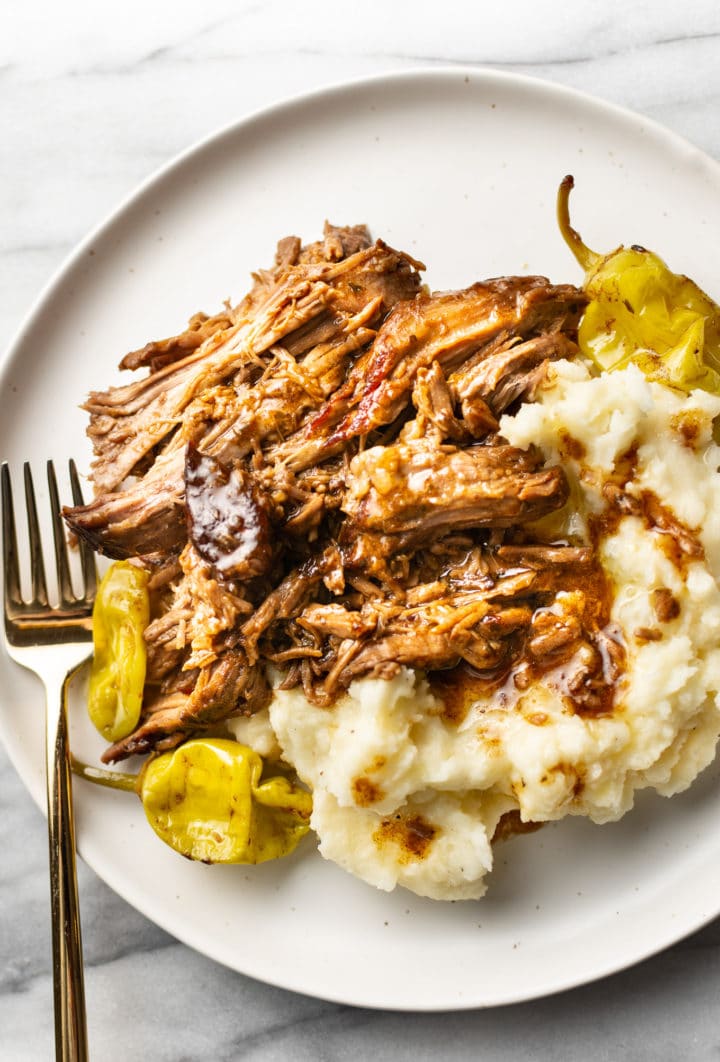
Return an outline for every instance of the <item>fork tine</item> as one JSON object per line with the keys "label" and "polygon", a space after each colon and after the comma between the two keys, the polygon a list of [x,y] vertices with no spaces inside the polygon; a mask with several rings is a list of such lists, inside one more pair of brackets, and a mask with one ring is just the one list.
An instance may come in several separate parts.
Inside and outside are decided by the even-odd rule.
{"label": "fork tine", "polygon": [[32,475],[30,465],[26,462],[24,466],[24,479],[31,565],[32,597],[33,602],[42,605],[48,605],[48,599],[45,572]]}
{"label": "fork tine", "polygon": [[[84,594],[87,601],[94,600],[96,592],[97,578],[97,572],[95,558],[93,551],[85,541],[79,540],[79,547],[84,586]],[[79,477],[74,459],[69,460],[69,472],[73,501],[76,506],[85,504],[82,493]]]}
{"label": "fork tine", "polygon": [[16,604],[21,602],[18,555],[11,482],[8,464],[3,462],[1,473],[3,545],[4,589],[6,602],[11,602]]}
{"label": "fork tine", "polygon": [[67,545],[63,522],[60,513],[60,505],[57,484],[53,462],[47,461],[47,474],[53,530],[57,576],[60,601],[62,605],[73,605],[77,600],[73,592],[70,574]]}

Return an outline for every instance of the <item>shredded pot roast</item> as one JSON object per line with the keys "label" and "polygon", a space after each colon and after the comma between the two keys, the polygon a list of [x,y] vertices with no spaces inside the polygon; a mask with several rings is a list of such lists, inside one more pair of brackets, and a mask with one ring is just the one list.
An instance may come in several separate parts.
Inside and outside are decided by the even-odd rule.
{"label": "shredded pot roast", "polygon": [[541,540],[533,522],[565,505],[569,488],[562,468],[545,465],[539,451],[513,448],[497,433],[501,413],[531,399],[550,362],[576,354],[577,327],[586,299],[581,289],[532,276],[492,278],[460,291],[430,294],[422,287],[419,261],[370,238],[365,227],[326,227],[323,241],[303,247],[295,236],[279,241],[274,267],[258,272],[246,298],[212,317],[196,313],[185,332],[125,355],[121,367],[149,371],[129,384],[90,394],[87,404],[94,453],[94,501],[64,513],[71,530],[111,558],[133,558],[150,572],[151,620],[146,632],[148,668],[140,722],[134,732],[106,750],[105,760],[170,748],[232,715],[253,713],[270,700],[269,674],[327,707],[359,676],[391,676],[401,666],[423,669],[450,706],[481,686],[520,688],[542,670],[559,669],[577,711],[601,713],[612,709],[612,683],[623,650],[608,633],[610,594],[591,545]]}

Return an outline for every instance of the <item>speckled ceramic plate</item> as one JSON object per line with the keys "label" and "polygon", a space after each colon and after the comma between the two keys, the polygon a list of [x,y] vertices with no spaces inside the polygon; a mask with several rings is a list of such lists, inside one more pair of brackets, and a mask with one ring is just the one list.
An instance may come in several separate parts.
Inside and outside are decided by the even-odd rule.
{"label": "speckled ceramic plate", "polygon": [[[548,83],[456,68],[384,77],[323,91],[267,110],[212,137],[162,170],[81,245],[43,294],[5,360],[0,403],[0,452],[16,469],[24,458],[90,459],[79,404],[88,390],[111,382],[119,356],[150,338],[172,333],[198,308],[211,310],[244,292],[250,269],[271,261],[277,237],[293,232],[315,239],[326,217],[338,223],[367,222],[372,231],[428,262],[431,286],[449,288],[503,273],[540,272],[558,281],[580,279],[554,225],[554,197],[559,178],[575,174],[574,212],[590,245],[606,250],[622,242],[649,245],[717,295],[720,287],[720,186],[720,167],[689,145],[645,119]],[[378,893],[322,860],[309,840],[292,859],[256,868],[212,868],[184,861],[156,840],[135,797],[76,783],[79,843],[82,856],[121,895],[177,937],[224,964],[257,978],[319,997],[369,1006],[426,1010],[487,1006],[536,997],[593,979],[640,960],[701,925],[720,911],[720,793],[717,769],[710,769],[687,794],[669,801],[645,793],[622,823],[603,827],[572,819],[499,848],[488,897],[479,902],[436,904],[404,892]],[[3,657],[0,661],[0,727],[11,757],[38,804],[43,801],[41,691],[36,680]],[[78,754],[95,761],[103,746],[86,722],[79,696],[73,706],[73,741]]]}

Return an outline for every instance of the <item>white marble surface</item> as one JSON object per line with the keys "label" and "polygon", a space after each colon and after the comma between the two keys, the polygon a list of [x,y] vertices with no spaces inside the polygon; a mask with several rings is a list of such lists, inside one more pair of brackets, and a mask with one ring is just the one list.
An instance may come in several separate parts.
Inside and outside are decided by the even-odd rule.
{"label": "white marble surface", "polygon": [[[2,203],[0,246],[0,332],[10,337],[41,287],[78,239],[147,174],[205,133],[269,102],[349,77],[446,62],[480,64],[542,76],[626,105],[661,121],[720,159],[720,7],[712,0],[679,5],[666,0],[578,0],[572,5],[536,0],[494,5],[462,0],[366,0],[365,4],[231,0],[94,3],[11,0],[0,13],[0,87]],[[720,987],[720,921],[635,969],[557,997],[497,1010],[430,1016],[369,1012],[325,1003],[271,988],[226,970],[174,941],[131,909],[82,865],[80,876],[92,1058],[100,1060],[273,1059],[534,1059],[711,1060],[718,1056],[717,1004]],[[0,1057],[16,1062],[52,1057],[52,1025],[45,824],[0,750]]]}

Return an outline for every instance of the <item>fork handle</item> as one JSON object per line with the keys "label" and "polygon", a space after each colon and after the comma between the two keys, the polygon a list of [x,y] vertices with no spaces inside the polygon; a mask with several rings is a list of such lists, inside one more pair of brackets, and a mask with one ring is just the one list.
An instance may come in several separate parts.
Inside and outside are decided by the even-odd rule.
{"label": "fork handle", "polygon": [[47,691],[46,734],[48,821],[52,930],[56,1062],[87,1062],[88,1056],[83,966],[75,852],[75,840],[70,759],[68,742],[67,695],[72,673],[46,682]]}

